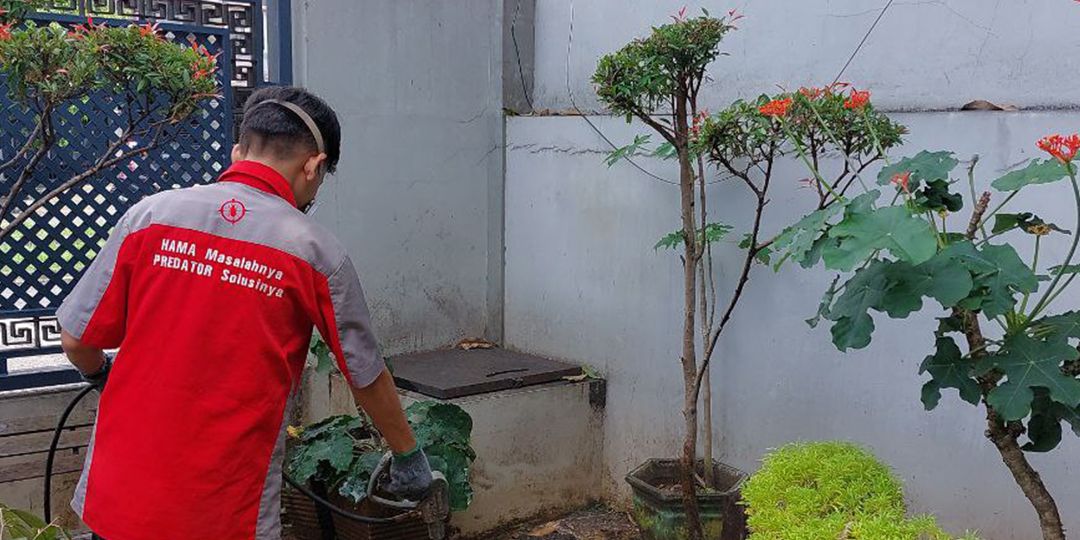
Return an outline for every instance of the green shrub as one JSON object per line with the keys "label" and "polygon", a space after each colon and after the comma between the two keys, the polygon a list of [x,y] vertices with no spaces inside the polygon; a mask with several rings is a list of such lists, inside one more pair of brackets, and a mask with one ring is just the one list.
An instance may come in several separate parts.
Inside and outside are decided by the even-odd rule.
{"label": "green shrub", "polygon": [[789,444],[767,455],[760,470],[750,478],[742,490],[743,502],[747,507],[750,540],[812,540],[835,539],[862,540],[949,540],[953,538],[938,527],[933,517],[925,516],[907,519],[902,486],[889,469],[870,453],[853,444],[844,442],[814,442]]}

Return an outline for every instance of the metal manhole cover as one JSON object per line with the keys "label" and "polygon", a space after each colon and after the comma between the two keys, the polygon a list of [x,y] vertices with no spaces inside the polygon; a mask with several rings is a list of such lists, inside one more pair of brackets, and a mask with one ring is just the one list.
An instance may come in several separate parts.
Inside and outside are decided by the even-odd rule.
{"label": "metal manhole cover", "polygon": [[578,366],[533,355],[500,349],[484,349],[470,350],[452,349],[402,355],[389,359],[397,387],[440,399],[448,399],[558,381],[567,376],[581,375],[582,369]]}

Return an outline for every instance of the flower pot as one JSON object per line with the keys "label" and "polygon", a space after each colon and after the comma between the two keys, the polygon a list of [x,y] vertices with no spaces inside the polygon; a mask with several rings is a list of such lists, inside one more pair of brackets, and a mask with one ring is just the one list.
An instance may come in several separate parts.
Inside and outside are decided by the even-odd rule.
{"label": "flower pot", "polygon": [[[398,522],[386,524],[369,524],[359,522],[335,515],[331,515],[326,518],[333,530],[333,536],[326,535],[315,503],[305,495],[290,487],[286,487],[282,492],[283,522],[297,540],[323,540],[327,538],[335,538],[339,540],[429,540],[427,527],[417,512]],[[394,513],[373,507],[371,503],[356,504],[336,493],[332,493],[326,498],[338,507],[361,515],[375,517],[389,517]]]}
{"label": "flower pot", "polygon": [[[679,488],[678,459],[650,459],[629,474],[626,479],[633,491],[633,516],[641,531],[643,540],[685,540],[687,536],[687,521]],[[714,461],[713,466],[720,490],[705,492],[700,489],[697,497],[705,539],[711,540],[743,540],[746,536],[746,520],[744,510],[739,504],[741,487],[747,476],[744,472]],[[697,468],[699,475],[704,471],[704,464],[699,462]]]}

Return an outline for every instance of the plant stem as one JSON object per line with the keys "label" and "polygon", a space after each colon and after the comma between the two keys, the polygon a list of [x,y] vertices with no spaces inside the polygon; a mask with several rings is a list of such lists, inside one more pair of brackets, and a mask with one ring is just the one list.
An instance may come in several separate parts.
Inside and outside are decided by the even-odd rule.
{"label": "plant stem", "polygon": [[[979,154],[974,154],[968,168],[968,181],[972,204],[975,204],[978,199],[976,195],[974,176],[974,170],[979,160]],[[984,241],[988,239],[985,229],[981,223],[977,225]]]}
{"label": "plant stem", "polygon": [[1012,192],[1000,203],[992,210],[981,219],[978,225],[980,228],[984,226],[989,220],[989,219],[993,217],[1009,202],[1019,193],[1019,190]]}
{"label": "plant stem", "polygon": [[806,155],[802,146],[793,135],[787,125],[783,120],[779,120],[784,131],[787,136],[792,142],[796,149],[797,153],[803,162],[811,171],[814,175],[817,182],[823,186],[836,200],[841,201],[845,199],[834,191],[829,184],[821,175],[819,171],[815,168]]}
{"label": "plant stem", "polygon": [[1077,182],[1076,174],[1071,166],[1067,166],[1071,185],[1073,190],[1077,218],[1076,226],[1072,234],[1072,242],[1066,258],[1055,275],[1048,288],[1027,319],[1032,320],[1036,318],[1046,306],[1052,293],[1070,264],[1076,251],[1078,243],[1080,243],[1080,186]]}
{"label": "plant stem", "polygon": [[[1031,267],[1033,273],[1038,274],[1038,262],[1040,250],[1040,245],[1041,235],[1035,235],[1035,239],[1033,259]],[[1020,309],[1020,313],[1025,313],[1030,296],[1030,292],[1025,292],[1022,301]]]}

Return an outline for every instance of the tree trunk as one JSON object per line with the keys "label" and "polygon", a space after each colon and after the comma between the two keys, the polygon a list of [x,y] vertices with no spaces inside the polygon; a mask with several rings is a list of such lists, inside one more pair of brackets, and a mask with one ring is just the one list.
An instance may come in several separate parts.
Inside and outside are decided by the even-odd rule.
{"label": "tree trunk", "polygon": [[[1044,540],[1065,540],[1064,529],[1056,503],[1038,474],[1029,463],[1017,440],[1025,428],[1018,422],[1005,424],[996,411],[986,401],[986,396],[996,385],[995,380],[983,379],[980,383],[983,394],[983,402],[986,408],[987,428],[985,435],[994,444],[1014,479],[1037,512]],[[977,351],[971,354],[973,362],[984,355],[985,340],[982,334],[980,322],[974,312],[958,311],[956,313],[963,318],[966,339],[970,351]]]}
{"label": "tree trunk", "polygon": [[696,305],[698,252],[695,216],[694,176],[688,148],[687,93],[685,88],[680,91],[675,103],[675,136],[680,168],[681,215],[685,240],[684,281],[684,312],[682,356],[681,361],[684,379],[684,408],[685,436],[681,461],[681,483],[683,502],[688,525],[689,540],[704,540],[696,494],[695,474],[697,434],[698,428],[696,395],[695,390],[697,375],[695,313]]}
{"label": "tree trunk", "polygon": [[1066,540],[1064,529],[1056,503],[1038,474],[1031,466],[1017,441],[1023,426],[1003,424],[995,410],[987,404],[987,419],[988,427],[986,435],[994,444],[1013,477],[1037,512],[1044,540]]}

